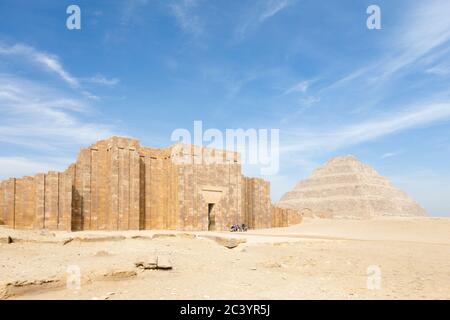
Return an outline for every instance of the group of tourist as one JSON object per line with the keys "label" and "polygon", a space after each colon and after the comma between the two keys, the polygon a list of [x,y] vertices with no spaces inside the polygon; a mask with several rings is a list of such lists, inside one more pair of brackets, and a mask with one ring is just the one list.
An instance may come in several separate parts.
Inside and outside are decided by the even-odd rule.
{"label": "group of tourist", "polygon": [[234,224],[233,226],[232,224],[230,231],[233,232],[246,232],[248,229],[249,228],[245,225],[247,224],[237,225],[239,224]]}

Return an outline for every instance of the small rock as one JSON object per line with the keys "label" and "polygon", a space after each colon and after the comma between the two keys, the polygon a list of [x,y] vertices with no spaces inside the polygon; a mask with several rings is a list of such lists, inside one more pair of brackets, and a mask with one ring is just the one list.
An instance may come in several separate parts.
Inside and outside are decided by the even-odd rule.
{"label": "small rock", "polygon": [[73,241],[73,238],[67,238],[69,239],[64,239],[62,244],[65,245]]}
{"label": "small rock", "polygon": [[158,266],[157,261],[158,263],[157,257],[150,257],[150,258],[139,260],[141,261],[135,262],[135,266],[142,269],[156,269]]}
{"label": "small rock", "polygon": [[160,269],[167,270],[172,269],[172,264],[169,257],[167,256],[158,256],[157,261],[157,268]]}
{"label": "small rock", "polygon": [[13,241],[11,237],[9,236],[0,236],[0,243],[4,244],[8,244],[13,243]]}
{"label": "small rock", "polygon": [[131,237],[132,239],[141,240],[152,240],[152,236],[136,235],[135,235]]}
{"label": "small rock", "polygon": [[83,236],[75,237],[73,240],[81,242],[99,242],[118,241],[124,240],[127,238],[124,236],[116,236],[110,235],[112,236],[105,235],[87,235]]}
{"label": "small rock", "polygon": [[172,237],[176,237],[176,235],[175,234],[165,233],[155,233],[157,234],[153,234],[152,238],[163,238]]}
{"label": "small rock", "polygon": [[109,251],[102,250],[97,252],[96,252],[94,256],[98,257],[102,257],[111,256],[111,253],[107,252]]}
{"label": "small rock", "polygon": [[197,236],[195,234],[187,233],[181,233],[177,235],[179,236],[178,237],[182,238],[191,239],[195,239]]}
{"label": "small rock", "polygon": [[212,237],[212,239],[216,241],[219,244],[229,249],[232,249],[238,246],[239,244],[247,242],[246,241],[246,239],[242,238],[236,238],[218,237]]}
{"label": "small rock", "polygon": [[132,270],[122,269],[118,269],[116,270],[112,270],[107,272],[103,274],[103,277],[113,279],[124,279],[136,276],[137,275],[136,271]]}
{"label": "small rock", "polygon": [[264,266],[268,268],[281,268],[282,266],[282,264],[278,262],[268,262],[267,264],[266,262]]}

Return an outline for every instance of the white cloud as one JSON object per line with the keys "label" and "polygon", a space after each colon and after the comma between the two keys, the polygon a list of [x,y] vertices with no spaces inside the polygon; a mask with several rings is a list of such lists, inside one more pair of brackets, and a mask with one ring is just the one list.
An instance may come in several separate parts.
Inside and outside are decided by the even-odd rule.
{"label": "white cloud", "polygon": [[0,120],[0,143],[18,145],[33,149],[66,148],[73,145],[88,144],[112,134],[110,126],[100,123],[91,121],[86,117],[94,112],[85,102],[76,98],[72,98],[61,92],[38,83],[7,75],[0,74],[0,112],[2,116]]}
{"label": "white cloud", "polygon": [[296,0],[263,0],[259,1],[251,1],[252,6],[243,16],[237,26],[235,30],[235,34],[236,40],[241,40],[246,37],[249,32],[253,31],[268,20],[275,16],[296,2]]}
{"label": "white cloud", "polygon": [[450,66],[442,64],[441,65],[437,65],[433,67],[427,69],[426,72],[427,73],[435,75],[442,76],[450,75]]}
{"label": "white cloud", "polygon": [[288,89],[284,92],[285,95],[288,94],[295,92],[299,92],[304,93],[308,90],[309,86],[309,82],[307,81],[302,81],[296,84],[292,87]]}
{"label": "white cloud", "polygon": [[400,112],[396,112],[368,121],[349,125],[337,128],[335,130],[326,132],[294,132],[288,133],[287,139],[281,148],[281,152],[301,152],[330,151],[365,142],[374,140],[378,138],[399,132],[432,124],[439,121],[446,121],[450,120],[450,103],[435,103],[407,109]]}
{"label": "white cloud", "polygon": [[380,158],[382,159],[386,159],[389,158],[394,157],[402,153],[401,151],[397,151],[393,152],[389,152],[382,154]]}
{"label": "white cloud", "polygon": [[290,0],[269,0],[265,5],[264,11],[259,15],[259,21],[262,22],[274,16],[289,6],[293,4],[294,1]]}
{"label": "white cloud", "polygon": [[96,84],[108,86],[114,86],[118,84],[119,83],[119,79],[115,78],[109,78],[109,79],[104,76],[100,74],[98,74],[88,79],[89,82]]}
{"label": "white cloud", "polygon": [[30,46],[22,44],[16,44],[12,46],[7,46],[0,44],[0,54],[5,55],[24,57],[25,58],[45,69],[56,74],[63,80],[71,86],[76,88],[79,87],[79,81],[66,70],[65,70],[58,57],[47,53],[41,52]]}
{"label": "white cloud", "polygon": [[302,106],[308,108],[312,106],[312,105],[317,103],[321,101],[320,97],[310,96],[308,96],[308,97],[300,99],[300,102]]}
{"label": "white cloud", "polygon": [[170,8],[172,13],[176,19],[178,24],[182,30],[193,35],[197,36],[203,33],[203,28],[199,17],[195,14],[194,10],[198,5],[198,0],[182,0],[170,5]]}
{"label": "white cloud", "polygon": [[433,61],[444,54],[449,50],[448,46],[450,39],[450,20],[448,17],[450,10],[450,2],[446,0],[432,0],[409,7],[412,8],[403,14],[404,19],[399,27],[393,27],[392,35],[386,43],[386,54],[382,57],[374,62],[351,72],[323,90],[354,82],[371,84],[372,89],[374,85],[382,84],[389,80],[392,76],[396,75],[412,66],[416,66],[415,71],[417,71],[417,62],[422,60],[428,64],[433,63]]}

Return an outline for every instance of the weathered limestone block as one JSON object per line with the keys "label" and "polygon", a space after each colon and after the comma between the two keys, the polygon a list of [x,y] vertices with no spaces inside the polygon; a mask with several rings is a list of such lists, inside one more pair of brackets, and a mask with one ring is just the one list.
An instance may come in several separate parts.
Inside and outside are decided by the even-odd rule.
{"label": "weathered limestone block", "polygon": [[99,150],[97,146],[90,147],[90,192],[91,194],[90,199],[91,203],[90,210],[90,230],[99,230],[99,220],[100,210],[99,205],[100,207],[99,200],[99,185],[100,181],[99,176]]}
{"label": "weathered limestone block", "polygon": [[35,218],[34,229],[45,229],[45,174],[38,174],[34,177],[35,185]]}
{"label": "weathered limestone block", "polygon": [[109,170],[110,182],[110,186],[109,190],[110,194],[110,200],[108,214],[108,230],[118,230],[119,228],[119,180],[119,148],[116,146],[110,146],[110,166]]}
{"label": "weathered limestone block", "polygon": [[169,270],[173,268],[172,263],[170,257],[166,255],[161,255],[157,257],[157,268],[160,269],[165,270]]}
{"label": "weathered limestone block", "polygon": [[15,208],[15,228],[22,229],[30,229],[34,228],[35,218],[35,181],[33,177],[24,177],[24,178],[16,180]]}
{"label": "weathered limestone block", "polygon": [[243,177],[242,181],[243,187],[242,197],[244,198],[243,202],[244,210],[243,208],[245,222],[249,227],[254,229],[263,228],[270,228],[272,225],[272,217],[270,197],[270,186],[269,182],[256,178],[249,178]]}
{"label": "weathered limestone block", "polygon": [[59,174],[56,172],[49,172],[45,178],[45,194],[44,217],[44,228],[52,230],[56,230],[59,223]]}
{"label": "weathered limestone block", "polygon": [[72,213],[72,192],[73,178],[74,166],[70,166],[65,172],[59,174],[59,216],[57,229],[62,230],[71,231]]}

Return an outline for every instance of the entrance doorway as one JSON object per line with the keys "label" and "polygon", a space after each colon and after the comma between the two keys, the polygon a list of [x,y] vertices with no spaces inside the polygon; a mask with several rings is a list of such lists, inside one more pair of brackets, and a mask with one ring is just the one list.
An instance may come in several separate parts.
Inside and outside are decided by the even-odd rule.
{"label": "entrance doorway", "polygon": [[215,229],[215,214],[213,210],[215,204],[213,203],[208,203],[208,231],[214,231]]}

